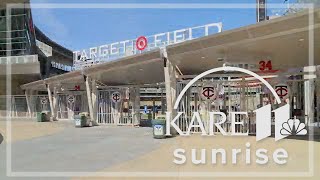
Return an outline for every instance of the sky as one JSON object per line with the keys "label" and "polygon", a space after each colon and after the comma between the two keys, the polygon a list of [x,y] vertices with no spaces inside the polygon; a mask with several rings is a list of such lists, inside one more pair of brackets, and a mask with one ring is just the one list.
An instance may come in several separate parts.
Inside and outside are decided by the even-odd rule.
{"label": "sky", "polygon": [[[79,50],[129,39],[134,39],[142,35],[146,36],[175,30],[218,22],[222,22],[224,31],[256,23],[256,9],[54,9],[42,8],[40,9],[32,9],[34,23],[52,40],[73,51]],[[31,6],[36,3],[255,3],[257,0],[170,0],[127,0],[123,1],[109,0],[31,0]],[[268,3],[283,3],[283,0],[267,0]]]}

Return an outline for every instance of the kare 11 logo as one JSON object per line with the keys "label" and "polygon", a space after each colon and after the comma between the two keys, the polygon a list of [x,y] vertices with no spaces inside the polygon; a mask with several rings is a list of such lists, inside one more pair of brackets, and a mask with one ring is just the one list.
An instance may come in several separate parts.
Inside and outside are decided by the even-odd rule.
{"label": "kare 11 logo", "polygon": [[[256,141],[260,141],[272,135],[272,112],[274,113],[275,141],[278,141],[292,135],[307,135],[306,125],[298,119],[290,119],[290,107],[288,103],[272,111],[271,108],[271,103],[253,111],[256,113]],[[177,115],[173,119],[171,112],[166,112],[166,136],[172,136],[170,131],[172,127],[181,137],[190,136],[192,128],[199,128],[202,136],[215,136],[214,127],[224,136],[249,136],[249,129],[246,133],[240,132],[236,132],[236,125],[240,125],[244,126],[243,120],[236,120],[236,115],[243,115],[248,117],[248,112],[229,112],[230,121],[231,121],[230,133],[226,132],[221,126],[227,121],[227,115],[223,112],[209,112],[209,126],[207,131],[204,125],[199,112],[193,112],[192,117],[186,132],[183,132],[176,123],[185,112],[177,112]],[[264,78],[253,72],[246,69],[235,67],[224,66],[224,67],[215,68],[204,72],[194,78],[183,88],[174,105],[174,109],[177,110],[180,102],[187,90],[197,81],[209,74],[221,71],[230,72],[241,72],[252,76],[259,80],[268,88],[275,98],[276,102],[281,106],[281,99],[275,90]],[[278,148],[273,153],[273,160],[278,164],[286,164],[286,158],[288,158],[288,154],[286,150],[282,148]],[[173,162],[176,164],[183,164],[187,161],[186,150],[180,148],[173,151],[174,158]],[[267,151],[266,149],[256,149],[256,164],[265,164],[268,162]],[[196,155],[197,154],[196,149],[191,149],[192,163],[197,164],[203,164],[205,160],[201,154],[201,160],[197,160]],[[222,148],[217,149],[212,149],[212,155],[222,153],[222,164],[226,164],[226,150]],[[241,149],[232,149],[232,163],[236,165],[236,157],[239,152],[241,152]],[[246,162],[248,165],[248,158],[251,156],[247,153],[250,147],[250,143],[246,142]],[[215,117],[220,115],[220,121],[215,123]],[[207,95],[213,96],[216,92],[210,94],[208,90]],[[218,161],[213,157],[212,163]],[[203,148],[200,153],[206,150]]]}

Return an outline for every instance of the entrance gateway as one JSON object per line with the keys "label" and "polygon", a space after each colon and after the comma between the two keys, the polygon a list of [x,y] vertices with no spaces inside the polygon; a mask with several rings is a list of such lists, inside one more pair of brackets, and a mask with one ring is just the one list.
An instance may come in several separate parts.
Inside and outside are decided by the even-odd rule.
{"label": "entrance gateway", "polygon": [[[211,110],[225,113],[243,111],[248,112],[248,117],[236,117],[240,120],[244,118],[245,125],[237,127],[237,131],[255,133],[255,115],[253,111],[264,105],[269,104],[277,108],[273,97],[265,86],[250,76],[240,73],[222,72],[208,75],[200,79],[192,85],[184,95],[177,109],[172,108],[176,97],[192,78],[210,69],[225,66],[235,66],[258,73],[272,85],[282,97],[282,102],[290,103],[291,111],[291,117],[296,117],[308,125],[319,125],[315,107],[320,111],[320,106],[318,74],[319,57],[315,53],[314,65],[309,66],[309,58],[308,51],[300,47],[308,47],[308,28],[303,29],[302,19],[308,22],[307,12],[295,15],[268,21],[243,28],[235,29],[227,33],[210,33],[214,29],[219,29],[219,25],[211,28],[202,27],[206,37],[196,39],[190,32],[194,33],[196,28],[186,28],[180,31],[170,32],[168,37],[166,33],[153,36],[146,36],[147,47],[141,51],[136,49],[136,38],[125,45],[120,42],[79,51],[75,53],[75,71],[62,75],[39,81],[39,84],[48,84],[51,88],[50,95],[56,83],[72,83],[77,86],[80,82],[87,100],[88,108],[83,110],[89,112],[92,119],[101,124],[132,125],[140,124],[140,120],[156,118],[167,111],[173,114],[177,111],[184,112],[177,122],[178,126],[185,132],[188,128],[193,113],[198,111],[208,129],[208,114]],[[115,92],[119,92],[121,98],[117,104],[109,97]],[[223,128],[226,132],[230,132],[230,123],[228,116]],[[270,44],[280,44],[282,49],[266,46]],[[315,32],[319,32],[318,26],[313,26]],[[164,89],[161,93],[156,90],[160,87]],[[295,33],[294,29],[301,29],[300,33]],[[194,128],[193,132],[198,133],[200,129]],[[319,14],[317,9],[315,17]],[[144,89],[156,89],[150,91]],[[267,32],[266,29],[273,29]],[[134,94],[132,89],[136,89]]]}
{"label": "entrance gateway", "polygon": [[[171,115],[171,113],[167,113],[167,133],[169,136],[170,132],[169,128],[171,124],[181,134],[185,132],[189,133],[192,132],[210,132],[223,132],[224,135],[227,132],[244,134],[249,133],[256,133],[256,118],[265,119],[258,115],[257,109],[266,105],[274,109],[284,104],[291,105],[295,111],[298,104],[293,103],[293,99],[298,99],[293,95],[287,98],[278,95],[279,91],[275,90],[279,85],[272,86],[261,76],[241,68],[226,67],[215,68],[202,73],[190,81],[185,79],[186,83],[178,83],[177,91],[178,96],[174,105],[177,115]],[[257,78],[248,83],[249,78],[245,78],[245,74],[239,75],[231,75],[236,71],[245,72]],[[300,119],[304,122],[308,123],[305,118],[298,114],[294,113],[290,114],[288,108],[288,118]],[[230,73],[219,75],[213,74],[208,78],[211,73],[222,71]],[[296,77],[296,81],[290,81],[291,86],[295,83],[300,83],[304,81]],[[261,100],[268,95],[267,101]],[[288,86],[286,86],[286,92],[288,92]],[[213,114],[221,116],[214,117]],[[214,126],[215,122],[219,125]],[[273,115],[273,121],[276,119]],[[218,113],[210,113],[212,112],[220,112]],[[293,77],[293,74],[288,77]],[[232,113],[232,117],[229,115]]]}
{"label": "entrance gateway", "polygon": [[99,90],[97,102],[98,103],[97,122],[101,124],[127,125],[132,125],[133,123],[132,112],[133,112],[132,107],[132,105],[129,100],[129,89],[123,89],[119,90],[115,89],[113,90],[109,89],[111,90]]}

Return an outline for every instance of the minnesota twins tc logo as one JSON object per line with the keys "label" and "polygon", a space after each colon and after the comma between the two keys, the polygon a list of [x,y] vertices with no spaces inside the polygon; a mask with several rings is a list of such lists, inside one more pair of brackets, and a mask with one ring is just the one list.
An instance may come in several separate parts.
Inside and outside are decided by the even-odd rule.
{"label": "minnesota twins tc logo", "polygon": [[114,92],[113,94],[112,92],[111,98],[114,103],[118,103],[121,99],[121,94],[118,92]]}
{"label": "minnesota twins tc logo", "polygon": [[215,96],[215,92],[213,87],[203,87],[202,91],[202,95],[207,99],[209,100],[210,99],[214,97]]}
{"label": "minnesota twins tc logo", "polygon": [[288,95],[288,87],[285,85],[277,85],[276,87],[275,85],[275,90],[279,97],[282,99],[286,96]]}

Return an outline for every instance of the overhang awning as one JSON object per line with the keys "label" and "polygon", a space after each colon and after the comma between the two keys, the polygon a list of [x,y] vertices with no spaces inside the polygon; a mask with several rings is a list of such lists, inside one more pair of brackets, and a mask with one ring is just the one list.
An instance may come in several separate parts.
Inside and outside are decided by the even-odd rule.
{"label": "overhang awning", "polygon": [[[91,66],[84,69],[71,72],[63,74],[48,78],[42,81],[41,82],[45,84],[53,84],[58,85],[69,84],[73,84],[75,85],[83,83],[85,82],[84,76],[88,76],[94,79],[101,85],[115,86],[118,85],[137,85],[152,84],[162,82],[164,82],[164,78],[163,61],[160,52],[160,48],[152,51],[141,54],[125,57],[120,59]],[[41,81],[23,85],[22,88],[26,89],[30,88],[30,89],[41,86],[33,86]]]}
{"label": "overhang awning", "polygon": [[141,54],[125,57],[118,60],[95,65],[88,68],[84,69],[84,74],[89,76],[106,85],[135,85],[152,84],[162,82],[164,82],[164,78],[163,61],[161,57],[160,48],[155,50],[151,51]]}
{"label": "overhang awning", "polygon": [[[247,63],[256,64],[261,60],[266,58],[271,60],[274,69],[279,69],[295,67],[309,66],[309,37],[311,37],[309,33],[309,16],[308,12],[302,12],[296,14],[275,19],[240,28],[201,38],[172,45],[166,47],[169,61],[173,62],[181,71],[185,75],[198,74],[206,70],[216,67],[220,67],[225,63]],[[155,50],[135,55],[125,57],[112,61],[99,64],[80,70],[45,79],[45,83],[50,84],[55,84],[72,83],[76,84],[84,82],[84,75],[89,76],[94,79],[100,84],[109,86],[126,85],[137,85],[152,84],[164,82],[164,63],[161,57],[160,48]],[[320,9],[316,9],[314,13],[313,37],[314,47],[313,53],[315,65],[320,65]]]}
{"label": "overhang awning", "polygon": [[45,81],[43,80],[37,80],[39,81],[35,81],[27,84],[21,85],[21,88],[24,90],[36,90],[41,91],[41,90],[45,91],[47,90]]}
{"label": "overhang awning", "polygon": [[[175,64],[180,69],[183,74],[197,74],[216,67],[220,67],[225,63],[235,64],[244,63],[249,63],[258,65],[259,61],[269,59],[271,60],[274,69],[279,69],[293,67],[301,67],[309,65],[309,36],[309,23],[309,14],[307,11],[292,15],[281,17],[252,25],[197,39],[194,40],[168,46],[167,51],[169,60]],[[314,43],[314,48],[313,52],[315,65],[320,65],[320,9],[316,9],[314,13],[314,38],[312,39]]]}

